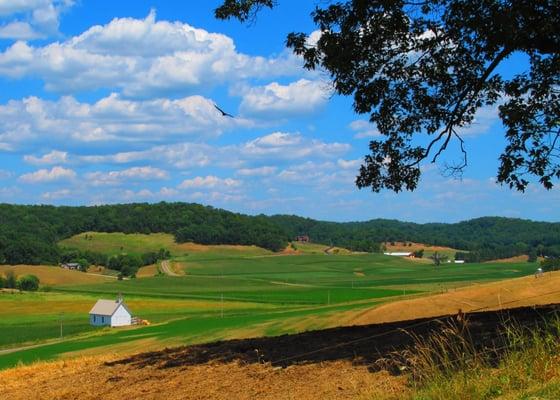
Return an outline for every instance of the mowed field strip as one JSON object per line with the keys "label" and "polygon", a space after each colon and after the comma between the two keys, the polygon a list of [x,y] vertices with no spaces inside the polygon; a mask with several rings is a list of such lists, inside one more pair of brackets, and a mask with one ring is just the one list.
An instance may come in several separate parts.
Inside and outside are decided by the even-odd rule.
{"label": "mowed field strip", "polygon": [[[251,246],[205,246],[191,243],[175,244],[170,234],[139,235],[87,233],[62,241],[65,246],[111,254],[153,251],[166,247],[172,251],[171,271],[182,276],[160,276],[157,266],[145,267],[139,274],[142,278],[118,281],[112,277],[94,276],[55,267],[0,267],[13,270],[19,275],[41,271],[40,280],[51,288],[49,293],[21,294],[0,293],[0,328],[3,333],[0,343],[0,350],[32,345],[41,345],[32,349],[0,355],[0,368],[41,360],[93,354],[99,351],[126,354],[136,351],[224,339],[276,335],[366,321],[370,311],[390,306],[395,301],[419,301],[421,297],[447,291],[449,309],[468,308],[454,306],[463,299],[460,288],[476,284],[481,288],[492,282],[532,275],[537,266],[526,262],[458,265],[446,264],[438,267],[405,259],[377,254],[360,254],[344,251],[325,253],[326,245],[297,243],[288,252],[274,253]],[[90,327],[87,313],[98,298],[113,298],[122,293],[134,315],[150,321],[151,325],[119,329]],[[402,305],[385,313],[398,315],[402,313]],[[446,312],[439,303],[434,303],[434,312]],[[62,322],[64,338],[60,342],[60,326]],[[432,300],[426,300],[426,309]]]}

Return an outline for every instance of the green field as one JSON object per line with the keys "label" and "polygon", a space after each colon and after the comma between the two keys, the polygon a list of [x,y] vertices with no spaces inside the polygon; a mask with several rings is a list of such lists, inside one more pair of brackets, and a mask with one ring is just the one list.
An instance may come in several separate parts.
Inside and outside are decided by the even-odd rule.
{"label": "green field", "polygon": [[[374,254],[327,255],[318,251],[324,246],[316,245],[297,255],[275,255],[267,251],[251,247],[225,246],[175,245],[169,235],[134,235],[112,234],[94,234],[95,241],[76,237],[65,241],[65,245],[82,243],[91,249],[109,254],[114,251],[142,252],[160,248],[165,242],[175,249],[173,261],[185,271],[185,276],[177,277],[160,276],[124,281],[113,280],[100,283],[54,285],[50,293],[20,294],[0,293],[0,368],[10,367],[18,363],[87,353],[91,349],[103,347],[110,352],[128,352],[228,338],[278,334],[335,326],[341,312],[364,308],[412,295],[417,295],[469,284],[524,276],[534,272],[534,265],[528,263],[443,265],[438,267],[405,259]],[[88,325],[88,311],[98,298],[113,298],[121,292],[135,316],[150,320],[153,325],[122,329],[94,328]],[[12,351],[16,348],[30,345],[37,347]],[[59,340],[61,319],[63,327],[63,339]]]}

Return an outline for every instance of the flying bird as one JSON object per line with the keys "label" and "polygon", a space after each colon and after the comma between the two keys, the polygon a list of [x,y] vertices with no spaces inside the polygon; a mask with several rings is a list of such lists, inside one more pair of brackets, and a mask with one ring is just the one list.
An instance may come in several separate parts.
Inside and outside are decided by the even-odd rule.
{"label": "flying bird", "polygon": [[214,107],[223,115],[221,116],[227,117],[234,118],[234,116],[224,111],[219,107],[215,104],[214,103]]}

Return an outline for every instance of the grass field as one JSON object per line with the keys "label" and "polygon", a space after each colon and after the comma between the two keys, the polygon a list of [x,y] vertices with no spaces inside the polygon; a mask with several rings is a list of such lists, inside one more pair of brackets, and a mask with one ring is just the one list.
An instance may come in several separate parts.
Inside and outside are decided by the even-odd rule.
{"label": "grass field", "polygon": [[[176,245],[170,235],[87,234],[94,238],[87,240],[78,236],[68,240],[65,244],[77,243],[83,248],[106,253],[126,251],[142,253],[165,247],[172,250],[174,267],[184,270],[185,276],[157,276],[157,266],[147,267],[141,273],[143,278],[123,281],[50,267],[40,267],[61,278],[50,277],[51,292],[30,294],[0,294],[0,368],[10,367],[18,363],[88,354],[102,348],[107,351],[124,353],[219,339],[281,334],[334,326],[373,307],[400,300],[469,285],[525,276],[534,273],[534,263],[509,263],[446,265],[437,267],[404,259],[376,254],[324,254],[325,246],[314,244],[295,244],[299,251],[294,254],[275,254],[258,248],[245,246],[206,246],[191,244]],[[88,312],[98,298],[114,298],[121,292],[134,315],[151,321],[152,325],[125,329],[93,328],[88,325]],[[63,341],[59,340],[61,318],[63,323]],[[16,350],[30,345],[37,347]]]}
{"label": "grass field", "polygon": [[112,255],[124,253],[138,255],[149,252],[156,252],[163,248],[169,250],[173,256],[185,255],[194,252],[201,252],[219,254],[224,256],[241,254],[248,255],[259,255],[272,254],[269,251],[253,246],[214,245],[210,246],[187,243],[179,244],[175,242],[173,235],[161,233],[143,234],[108,233],[90,232],[85,232],[64,240],[59,243],[61,247],[85,250]]}
{"label": "grass field", "polygon": [[9,271],[13,271],[16,276],[17,277],[30,274],[36,275],[40,280],[41,285],[44,286],[72,284],[103,283],[112,280],[110,276],[103,276],[99,273],[86,274],[82,272],[64,269],[54,266],[34,266],[28,265],[6,266],[0,265],[0,275],[4,275]]}

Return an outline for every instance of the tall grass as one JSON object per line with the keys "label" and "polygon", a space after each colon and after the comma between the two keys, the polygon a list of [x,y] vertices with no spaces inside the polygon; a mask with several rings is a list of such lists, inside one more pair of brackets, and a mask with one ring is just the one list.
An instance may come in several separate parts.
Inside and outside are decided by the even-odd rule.
{"label": "tall grass", "polygon": [[526,327],[510,323],[506,324],[499,337],[492,345],[485,347],[473,340],[468,329],[468,321],[457,321],[443,325],[441,330],[428,338],[415,337],[416,347],[405,356],[406,364],[400,368],[409,372],[409,382],[412,390],[405,397],[417,400],[450,400],[454,399],[469,400],[494,399],[560,399],[560,319],[556,317],[537,326]]}

